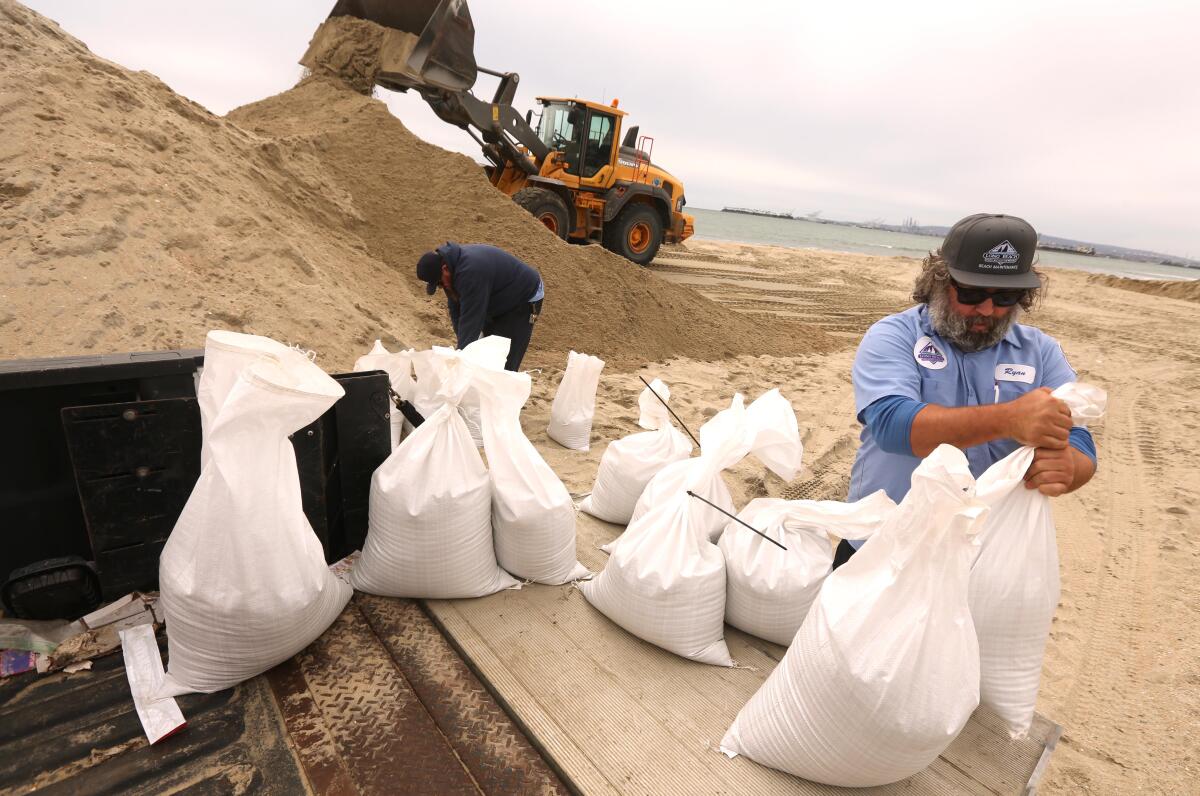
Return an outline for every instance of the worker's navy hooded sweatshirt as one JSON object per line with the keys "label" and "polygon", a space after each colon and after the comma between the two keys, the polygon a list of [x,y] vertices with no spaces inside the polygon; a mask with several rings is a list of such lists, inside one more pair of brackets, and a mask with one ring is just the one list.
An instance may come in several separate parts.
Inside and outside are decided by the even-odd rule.
{"label": "worker's navy hooded sweatshirt", "polygon": [[480,337],[488,320],[499,317],[531,301],[541,284],[541,278],[537,271],[510,253],[494,246],[483,244],[461,244],[449,242],[436,250],[448,265],[459,300],[447,299],[449,313],[457,338],[457,347],[461,349]]}

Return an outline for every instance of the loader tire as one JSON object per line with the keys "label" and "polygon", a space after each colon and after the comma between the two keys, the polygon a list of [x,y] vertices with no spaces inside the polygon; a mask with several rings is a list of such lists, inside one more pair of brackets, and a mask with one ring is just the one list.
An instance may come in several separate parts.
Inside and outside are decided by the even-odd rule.
{"label": "loader tire", "polygon": [[568,209],[562,198],[548,189],[537,187],[529,187],[519,190],[513,197],[514,202],[526,210],[558,237],[565,240],[569,231],[569,220]]}
{"label": "loader tire", "polygon": [[644,266],[651,262],[659,249],[663,238],[663,227],[661,218],[655,209],[647,204],[638,203],[628,205],[605,227],[603,235],[603,244],[605,248],[635,263]]}

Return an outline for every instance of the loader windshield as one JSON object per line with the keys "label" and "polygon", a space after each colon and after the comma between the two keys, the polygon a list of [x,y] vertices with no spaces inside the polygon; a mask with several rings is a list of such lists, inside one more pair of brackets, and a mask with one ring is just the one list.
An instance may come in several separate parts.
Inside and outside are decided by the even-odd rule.
{"label": "loader windshield", "polygon": [[580,141],[583,125],[584,110],[570,103],[551,102],[544,104],[538,127],[538,136],[547,147],[563,153],[567,162],[567,172],[579,173]]}

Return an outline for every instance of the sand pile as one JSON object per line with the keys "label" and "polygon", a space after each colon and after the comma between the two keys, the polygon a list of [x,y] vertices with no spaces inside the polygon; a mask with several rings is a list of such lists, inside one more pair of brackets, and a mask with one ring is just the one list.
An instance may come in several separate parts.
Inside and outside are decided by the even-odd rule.
{"label": "sand pile", "polygon": [[176,94],[150,74],[131,72],[97,57],[53,23],[12,0],[0,0],[0,121],[6,133],[0,147],[0,359],[201,346],[207,329],[221,327],[263,334],[316,349],[326,369],[347,369],[378,335],[391,344],[422,346],[451,339],[442,302],[425,297],[411,270],[419,253],[446,240],[491,242],[511,250],[543,271],[548,298],[529,361],[559,362],[570,347],[601,355],[618,367],[677,355],[708,359],[739,353],[781,353],[823,345],[820,332],[776,325],[770,337],[748,319],[597,248],[563,244],[492,187],[471,160],[422,143],[377,102],[338,82],[313,77],[294,89],[221,119]]}
{"label": "sand pile", "polygon": [[1088,278],[1088,282],[1147,294],[1200,302],[1200,279],[1186,281],[1164,280],[1151,280],[1131,279],[1107,275],[1093,275]]}

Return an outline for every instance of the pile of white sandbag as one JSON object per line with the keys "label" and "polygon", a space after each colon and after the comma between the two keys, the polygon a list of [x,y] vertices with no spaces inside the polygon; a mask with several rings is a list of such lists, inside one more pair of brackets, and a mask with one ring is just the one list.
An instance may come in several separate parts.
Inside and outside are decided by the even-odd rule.
{"label": "pile of white sandbag", "polygon": [[[1024,477],[1035,456],[1035,448],[1023,446],[988,469],[977,482],[977,496],[992,508],[980,534],[981,550],[971,572],[969,600],[980,648],[980,699],[1006,721],[1013,738],[1025,737],[1032,723],[1042,667],[1043,655],[1060,592],[1056,535],[1050,499],[1037,490],[1026,488]],[[1068,383],[1052,393],[1070,407],[1074,426],[1085,426],[1103,416],[1107,397],[1103,390],[1086,384]]]}
{"label": "pile of white sandbag", "polygon": [[[794,409],[776,388],[763,394],[746,408],[744,421],[750,437],[749,448],[754,456],[785,481],[791,481],[800,472],[803,450]],[[700,459],[686,459],[667,466],[652,478],[639,498],[630,521],[631,526],[652,508],[689,489],[718,508],[703,504],[696,512],[697,522],[693,527],[702,530],[710,541],[716,542],[729,519],[728,515],[737,513],[728,487],[720,476],[709,478],[696,478],[696,472],[701,469]],[[728,418],[714,425],[712,419],[700,431],[701,459],[706,450],[713,451],[717,439],[725,440],[729,437],[723,427]],[[600,548],[610,553],[613,542]],[[707,441],[705,428],[709,429]],[[742,401],[740,394],[735,400]]]}
{"label": "pile of white sandbag", "polygon": [[197,390],[203,431],[202,471],[160,558],[159,580],[168,633],[169,665],[161,696],[218,691],[253,677],[301,651],[334,621],[351,596],[351,589],[329,573],[320,543],[303,512],[295,453],[288,436],[317,419],[344,394],[342,388],[303,353],[263,337],[214,330],[207,335],[204,367]]}
{"label": "pile of white sandbag", "polygon": [[576,561],[576,515],[570,493],[523,433],[520,423],[520,412],[530,394],[531,380],[528,373],[516,373],[503,370],[479,370],[475,380],[475,387],[481,399],[483,436],[492,486],[492,522],[497,560],[502,568],[515,576],[547,584],[561,584],[589,576],[589,571]]}
{"label": "pile of white sandbag", "polygon": [[626,525],[630,522],[637,502],[650,480],[664,467],[690,457],[693,447],[691,441],[671,424],[670,414],[663,402],[670,399],[670,390],[660,379],[654,379],[638,398],[640,414],[638,424],[648,431],[632,434],[610,443],[602,456],[591,493],[580,503],[580,510],[607,522]]}
{"label": "pile of white sandbag", "polygon": [[962,451],[942,444],[913,473],[911,489],[903,501],[855,556],[828,577],[782,661],[740,712],[721,743],[727,755],[742,754],[762,764],[817,782],[854,787],[881,785],[904,779],[929,765],[958,735],[979,702],[979,649],[967,601],[971,564],[977,551],[976,538],[988,510],[974,495],[975,484]]}
{"label": "pile of white sandbag", "polygon": [[[353,372],[381,370],[387,373],[392,390],[403,400],[411,402],[415,391],[415,382],[412,369],[412,350],[390,353],[378,338],[369,353],[360,357],[354,363]],[[412,431],[412,426],[403,416],[390,398],[388,404],[390,410],[391,448],[395,449],[406,434]]]}
{"label": "pile of white sandbag", "polygon": [[[684,657],[713,665],[733,666],[723,635],[726,589],[725,562],[721,551],[709,541],[712,513],[728,519],[688,493],[704,496],[717,494],[722,471],[740,462],[760,439],[770,447],[772,463],[781,467],[785,461],[798,467],[802,450],[797,432],[792,453],[786,455],[777,441],[796,427],[795,413],[776,390],[759,399],[786,408],[786,412],[771,411],[752,413],[745,408],[741,394],[735,395],[730,407],[718,413],[700,429],[701,453],[699,458],[672,465],[687,468],[658,501],[631,523],[624,534],[610,547],[611,556],[603,572],[580,588],[587,600],[616,623],[637,636]],[[778,434],[754,424],[771,421],[782,426]],[[669,467],[656,476],[651,484],[668,474]]]}
{"label": "pile of white sandbag", "polygon": [[[791,644],[824,581],[832,570],[833,557],[831,535],[860,539],[871,536],[896,509],[896,504],[881,490],[855,503],[764,498],[753,499],[738,515],[739,521],[729,521],[718,543],[726,561],[727,587],[725,622],[755,636],[782,645]],[[764,534],[766,538],[749,529],[747,525]]]}
{"label": "pile of white sandbag", "polygon": [[460,351],[435,347],[431,355],[414,357],[420,388],[422,367],[436,376],[438,388],[431,397],[418,393],[418,398],[438,407],[378,468],[372,478],[367,539],[360,558],[351,573],[351,583],[356,589],[380,595],[427,598],[459,598],[483,596],[518,584],[498,566],[492,537],[492,482],[458,408],[496,341],[488,337]]}
{"label": "pile of white sandbag", "polygon": [[548,434],[550,438],[569,449],[587,451],[590,447],[590,437],[595,407],[595,398],[601,372],[605,363],[597,357],[570,351],[567,366],[552,403]]}

